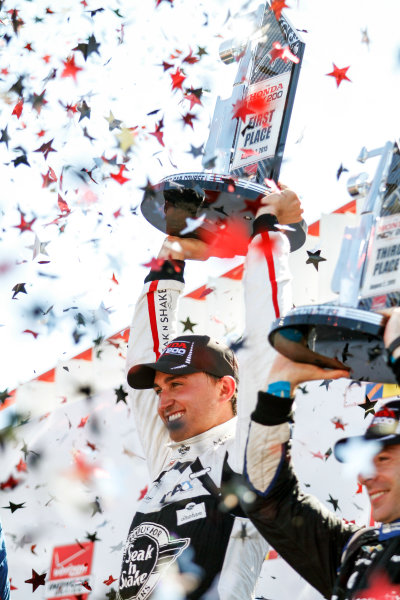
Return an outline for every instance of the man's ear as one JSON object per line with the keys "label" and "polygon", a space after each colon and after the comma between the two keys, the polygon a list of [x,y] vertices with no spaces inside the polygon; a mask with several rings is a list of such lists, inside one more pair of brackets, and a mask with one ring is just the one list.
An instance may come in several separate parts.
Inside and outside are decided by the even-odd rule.
{"label": "man's ear", "polygon": [[226,375],[219,379],[218,381],[220,388],[220,401],[223,402],[230,401],[236,390],[236,383],[233,377]]}

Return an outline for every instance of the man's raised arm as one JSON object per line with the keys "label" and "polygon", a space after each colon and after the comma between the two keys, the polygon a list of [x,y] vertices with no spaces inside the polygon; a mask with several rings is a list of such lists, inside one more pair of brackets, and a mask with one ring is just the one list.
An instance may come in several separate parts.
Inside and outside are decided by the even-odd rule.
{"label": "man's raised arm", "polygon": [[[130,331],[126,367],[129,382],[129,371],[134,365],[156,361],[167,345],[176,335],[176,316],[178,300],[184,286],[183,274],[184,270],[184,261],[173,259],[173,252],[169,252],[172,260],[168,260],[168,239],[163,245],[158,258],[154,261],[155,265],[146,278],[143,289],[136,304]],[[158,475],[166,454],[166,449],[165,445],[169,440],[168,432],[157,413],[157,397],[152,389],[137,390],[130,387],[129,394],[133,407],[138,432],[148,463],[148,467],[152,477]]]}
{"label": "man's raised arm", "polygon": [[348,525],[328,510],[315,498],[302,492],[291,462],[290,449],[290,425],[293,421],[292,406],[297,385],[305,381],[329,378],[334,379],[348,376],[348,371],[344,369],[326,370],[312,365],[295,363],[281,355],[277,355],[264,386],[265,392],[259,392],[256,410],[252,413],[245,457],[245,477],[249,487],[254,494],[254,502],[246,505],[245,510],[258,529],[284,559],[305,579],[326,597],[330,597],[336,577],[336,571],[340,564],[341,555],[346,543],[358,528]]}
{"label": "man's raised arm", "polygon": [[253,236],[248,248],[245,264],[244,276],[245,324],[242,349],[238,353],[240,369],[239,374],[240,378],[238,408],[237,454],[239,461],[238,470],[242,472],[242,464],[250,414],[254,410],[258,391],[264,385],[265,375],[268,371],[276,354],[268,341],[268,333],[274,320],[292,308],[291,277],[288,264],[289,250],[289,242],[281,227],[291,223],[301,222],[302,211],[299,199],[295,193],[281,184],[281,192],[271,194],[264,197],[256,215],[253,227]]}

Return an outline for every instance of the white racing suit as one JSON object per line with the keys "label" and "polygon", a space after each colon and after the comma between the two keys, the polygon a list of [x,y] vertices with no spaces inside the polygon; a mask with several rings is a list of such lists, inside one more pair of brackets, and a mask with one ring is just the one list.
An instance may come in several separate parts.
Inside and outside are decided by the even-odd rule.
{"label": "white racing suit", "polygon": [[[138,432],[144,449],[152,481],[133,518],[124,550],[119,586],[119,595],[122,600],[157,598],[219,598],[223,600],[246,600],[254,597],[254,589],[268,545],[236,504],[231,509],[223,508],[221,489],[225,487],[225,494],[238,492],[238,473],[241,473],[250,414],[254,407],[258,388],[263,386],[273,351],[268,345],[267,336],[271,322],[291,307],[289,276],[287,261],[289,245],[286,237],[279,232],[266,230],[251,240],[246,260],[244,281],[246,316],[244,345],[240,355],[238,415],[228,421],[183,442],[171,442],[166,427],[157,414],[157,399],[154,390],[130,390]],[[163,268],[159,273],[151,272],[136,305],[129,341],[127,369],[136,364],[156,361],[169,341],[176,337],[177,303],[184,286],[182,274],[171,269],[166,280]],[[171,595],[161,593],[170,575],[178,572],[182,573],[180,580],[189,584],[186,593]]]}

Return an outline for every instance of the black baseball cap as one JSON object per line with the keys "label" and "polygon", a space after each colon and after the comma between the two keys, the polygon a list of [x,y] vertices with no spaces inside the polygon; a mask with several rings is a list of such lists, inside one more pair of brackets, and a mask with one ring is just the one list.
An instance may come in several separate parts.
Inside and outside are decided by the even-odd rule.
{"label": "black baseball cap", "polygon": [[233,351],[224,343],[204,335],[182,335],[171,341],[156,362],[136,365],[129,370],[127,378],[129,385],[136,389],[144,389],[153,388],[156,371],[171,374],[190,374],[204,372],[217,377],[231,376],[237,380],[238,374],[238,367],[236,358]]}
{"label": "black baseball cap", "polygon": [[360,436],[354,436],[340,439],[334,446],[334,456],[341,462],[348,462],[351,458],[351,449],[363,443],[370,443],[372,442],[379,443],[381,447],[391,445],[400,444],[400,400],[394,400],[388,402],[381,406],[375,414],[364,435]]}

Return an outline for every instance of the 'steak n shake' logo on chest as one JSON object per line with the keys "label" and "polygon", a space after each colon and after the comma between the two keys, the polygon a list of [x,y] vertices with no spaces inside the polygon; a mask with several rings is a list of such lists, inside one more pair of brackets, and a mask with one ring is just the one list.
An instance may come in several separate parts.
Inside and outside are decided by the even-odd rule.
{"label": "'steak n shake' logo on chest", "polygon": [[125,546],[119,585],[119,596],[124,600],[146,600],[155,588],[164,570],[172,564],[189,544],[190,538],[171,540],[167,529],[161,525],[149,522],[145,522],[135,527],[130,533]]}

